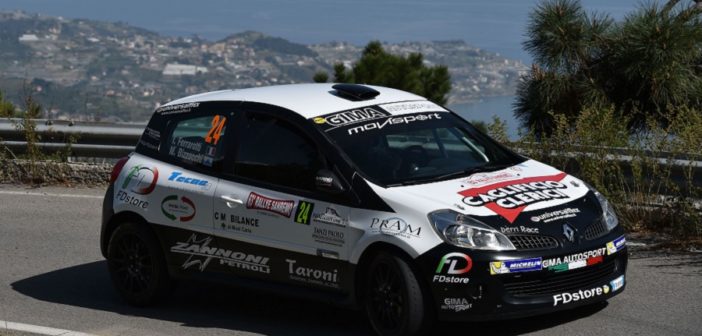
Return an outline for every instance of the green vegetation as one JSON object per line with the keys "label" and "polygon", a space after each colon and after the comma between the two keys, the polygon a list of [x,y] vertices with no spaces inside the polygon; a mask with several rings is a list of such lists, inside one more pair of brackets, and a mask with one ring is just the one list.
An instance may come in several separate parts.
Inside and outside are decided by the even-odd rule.
{"label": "green vegetation", "polygon": [[553,126],[549,137],[543,137],[531,132],[517,141],[508,141],[504,123],[497,118],[486,127],[490,135],[526,156],[553,166],[583,179],[602,193],[613,203],[619,214],[620,221],[629,231],[652,231],[672,234],[682,240],[702,239],[702,176],[696,175],[694,161],[702,161],[702,111],[682,108],[664,117],[669,121],[665,126],[650,120],[646,131],[632,135],[626,125],[632,120],[620,115],[614,106],[600,108],[584,108],[574,120],[561,114],[552,114]]}
{"label": "green vegetation", "polygon": [[[70,155],[72,145],[77,142],[78,137],[72,135],[65,139],[65,147],[49,155],[43,152],[39,146],[42,139],[37,130],[36,120],[42,116],[42,106],[40,106],[32,95],[27,95],[24,100],[24,109],[19,109],[12,103],[4,99],[2,92],[0,92],[0,117],[13,121],[15,127],[22,135],[23,140],[26,142],[26,148],[23,155],[16,155],[7,147],[0,145],[0,162],[2,166],[6,166],[5,161],[10,158],[14,159],[18,159],[26,161],[24,174],[25,182],[33,184],[38,184],[44,182],[45,169],[60,171],[65,169],[63,163],[67,162]],[[49,136],[55,136],[49,132]]]}
{"label": "green vegetation", "polygon": [[[621,222],[630,230],[646,230],[671,233],[683,238],[702,239],[702,176],[696,176],[694,161],[702,161],[702,16],[701,4],[669,0],[665,4],[651,3],[644,5],[617,23],[606,15],[585,13],[578,0],[549,0],[540,4],[531,15],[525,46],[537,62],[519,86],[515,114],[530,131],[525,137],[509,145],[520,149],[522,153],[582,178],[608,197],[618,210]],[[504,133],[504,126],[494,123],[488,126],[489,132],[499,139]]]}
{"label": "green vegetation", "polygon": [[[379,41],[374,41],[365,46],[360,60],[354,64],[352,69],[348,70],[341,62],[334,65],[334,82],[341,83],[360,83],[390,87],[415,93],[439,104],[445,105],[451,88],[450,76],[447,67],[442,65],[429,67],[424,64],[424,59],[422,53],[412,53],[407,56],[394,55],[386,52]],[[318,72],[314,77],[315,81],[326,81],[327,77]]]}
{"label": "green vegetation", "polygon": [[578,0],[549,0],[540,4],[531,15],[525,47],[533,56],[536,62],[519,87],[516,114],[523,124],[541,134],[549,134],[556,129],[556,116],[562,116],[572,122],[584,111],[592,108],[612,106],[616,113],[626,118],[629,130],[641,130],[654,121],[663,127],[672,121],[682,107],[700,110],[702,106],[702,13],[702,6],[671,0],[664,4],[652,3],[643,6],[617,23],[606,15],[585,13]]}

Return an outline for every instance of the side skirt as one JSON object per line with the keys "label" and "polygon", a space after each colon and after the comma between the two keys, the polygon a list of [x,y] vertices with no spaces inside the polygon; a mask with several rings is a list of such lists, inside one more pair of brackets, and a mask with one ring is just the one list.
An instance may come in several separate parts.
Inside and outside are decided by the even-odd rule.
{"label": "side skirt", "polygon": [[356,266],[346,261],[287,251],[215,236],[211,234],[160,225],[151,224],[162,244],[167,261],[169,272],[174,278],[210,281],[270,292],[282,295],[325,302],[347,307],[357,307],[354,281]]}

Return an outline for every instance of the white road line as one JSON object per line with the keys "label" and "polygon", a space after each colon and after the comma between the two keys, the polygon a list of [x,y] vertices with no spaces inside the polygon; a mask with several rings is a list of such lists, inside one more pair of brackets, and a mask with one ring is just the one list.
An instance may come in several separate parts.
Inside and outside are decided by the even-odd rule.
{"label": "white road line", "polygon": [[19,323],[4,321],[0,320],[0,330],[7,330],[23,332],[38,334],[42,335],[59,336],[96,336],[94,335],[85,333],[62,329],[53,328],[41,326]]}
{"label": "white road line", "polygon": [[43,196],[56,197],[79,198],[101,199],[105,198],[103,196],[95,195],[74,194],[52,193],[36,192],[12,191],[8,191],[0,190],[0,195],[5,195],[28,196]]}

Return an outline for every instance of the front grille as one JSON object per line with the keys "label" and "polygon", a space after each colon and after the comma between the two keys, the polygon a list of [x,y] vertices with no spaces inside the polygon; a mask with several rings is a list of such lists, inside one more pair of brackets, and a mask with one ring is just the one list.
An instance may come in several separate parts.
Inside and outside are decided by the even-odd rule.
{"label": "front grille", "polygon": [[593,240],[600,237],[604,236],[607,232],[607,228],[603,220],[599,219],[592,224],[588,227],[586,229],[584,233],[584,238],[587,240]]}
{"label": "front grille", "polygon": [[508,237],[517,250],[536,250],[549,249],[553,248],[558,247],[558,241],[554,238],[550,236],[534,235],[508,235]]}
{"label": "front grille", "polygon": [[560,273],[553,273],[537,272],[540,274],[529,275],[525,274],[503,279],[503,282],[506,292],[512,296],[519,297],[539,296],[550,295],[582,289],[587,289],[602,285],[616,270],[616,260],[613,259],[605,263],[591,266],[581,269]]}

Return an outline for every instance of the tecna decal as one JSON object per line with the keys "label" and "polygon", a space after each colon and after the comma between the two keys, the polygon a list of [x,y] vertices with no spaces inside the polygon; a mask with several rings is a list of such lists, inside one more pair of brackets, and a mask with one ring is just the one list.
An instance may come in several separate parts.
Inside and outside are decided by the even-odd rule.
{"label": "tecna decal", "polygon": [[472,207],[485,207],[496,214],[501,216],[511,223],[513,223],[517,217],[527,206],[538,203],[554,200],[570,198],[570,196],[563,191],[569,187],[559,181],[564,179],[567,175],[566,173],[560,173],[555,175],[545,176],[530,177],[514,180],[501,182],[476,188],[467,189],[459,192],[463,199],[463,203]]}

